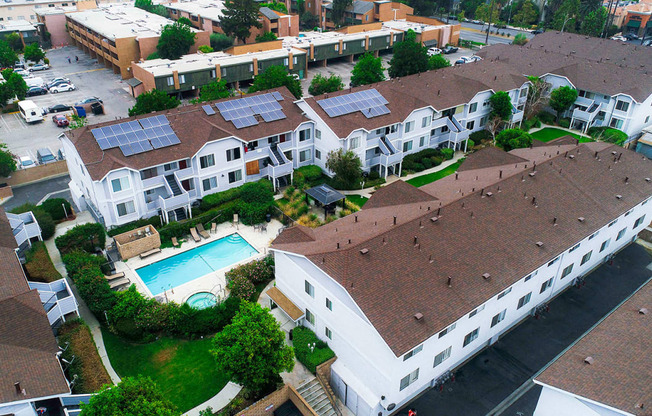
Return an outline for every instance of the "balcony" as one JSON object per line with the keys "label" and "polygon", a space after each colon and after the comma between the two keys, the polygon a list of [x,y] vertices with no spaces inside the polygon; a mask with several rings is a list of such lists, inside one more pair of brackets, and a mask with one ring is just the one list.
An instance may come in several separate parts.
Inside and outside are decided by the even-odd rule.
{"label": "balcony", "polygon": [[510,118],[510,123],[515,124],[521,122],[523,119],[524,114],[523,110],[520,110],[514,107],[512,109],[512,114]]}
{"label": "balcony", "polygon": [[142,179],[142,184],[143,188],[148,189],[159,187],[164,185],[165,180],[163,175],[159,175],[146,179]]}
{"label": "balcony", "polygon": [[248,162],[261,159],[263,158],[270,157],[270,148],[268,147],[258,147],[257,149],[251,150],[246,151],[244,158],[245,162]]}
{"label": "balcony", "polygon": [[45,310],[51,325],[53,325],[60,320],[65,321],[65,316],[73,313],[79,316],[77,302],[66,280],[60,279],[50,283],[28,282],[31,289],[37,289],[43,306]]}
{"label": "balcony", "polygon": [[6,214],[9,220],[14,236],[19,247],[20,247],[27,242],[35,237],[41,240],[41,230],[32,212],[31,211],[26,213],[16,214],[8,213]]}
{"label": "balcony", "polygon": [[575,119],[587,122],[587,124],[591,124],[599,112],[601,108],[601,104],[590,101],[586,106],[582,105],[574,109],[572,114],[572,118]]}

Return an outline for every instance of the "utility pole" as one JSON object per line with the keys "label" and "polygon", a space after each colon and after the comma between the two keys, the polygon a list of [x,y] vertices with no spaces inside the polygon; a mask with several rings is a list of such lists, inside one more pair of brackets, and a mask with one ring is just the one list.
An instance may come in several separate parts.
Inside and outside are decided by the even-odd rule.
{"label": "utility pole", "polygon": [[491,3],[489,17],[489,21],[487,30],[486,35],[485,44],[488,45],[488,41],[489,33],[492,21],[493,10],[494,6],[494,0],[492,0]]}

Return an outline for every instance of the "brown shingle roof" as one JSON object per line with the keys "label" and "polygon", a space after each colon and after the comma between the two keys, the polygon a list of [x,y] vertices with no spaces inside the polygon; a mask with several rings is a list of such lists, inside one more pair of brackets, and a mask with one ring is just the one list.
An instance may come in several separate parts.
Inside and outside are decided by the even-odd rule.
{"label": "brown shingle roof", "polygon": [[[526,170],[523,163],[505,173],[501,181],[496,168],[485,168],[495,176],[484,187],[484,198],[479,189],[462,197],[452,198],[446,193],[453,189],[455,179],[448,176],[443,200],[435,187],[425,191],[438,197],[439,201],[366,209],[359,212],[357,223],[349,216],[313,230],[315,242],[274,241],[273,248],[302,254],[340,283],[350,294],[394,353],[399,356],[425,340],[577,242],[652,195],[652,184],[643,180],[652,168],[652,162],[633,152],[603,143],[590,143],[577,146],[557,146],[522,150],[517,156],[528,159],[528,151],[538,160],[535,176],[531,177],[532,161]],[[621,160],[613,164],[611,151],[622,153]],[[565,152],[555,155],[558,148],[567,148],[573,159],[567,157]],[[420,312],[425,317],[418,321],[412,317]],[[459,174],[473,178],[474,170]],[[446,283],[449,276],[454,279],[451,289]],[[440,202],[441,211],[437,222],[430,221],[438,214]],[[488,272],[492,277],[488,281],[481,277]],[[362,247],[369,250],[367,254],[359,254]],[[630,177],[629,185],[624,185],[624,177]],[[537,240],[545,243],[543,247],[536,247]],[[616,200],[615,194],[623,195],[623,199]],[[577,217],[585,217],[585,222],[578,222]],[[397,224],[393,226],[393,216],[397,216]],[[486,197],[486,192],[493,192],[493,197]],[[558,226],[552,226],[555,216]]]}
{"label": "brown shingle roof", "polygon": [[[232,122],[224,120],[218,110],[215,115],[207,116],[201,107],[207,103],[184,106],[174,109],[87,126],[65,132],[66,136],[72,141],[80,155],[92,179],[99,180],[112,170],[126,167],[139,170],[165,163],[191,157],[207,142],[229,137],[236,137],[246,141],[250,141],[294,130],[299,124],[307,119],[293,102],[295,98],[286,87],[250,94],[255,95],[277,91],[283,95],[284,100],[279,102],[286,116],[285,119],[268,122],[260,121],[258,125],[239,129],[235,128]],[[91,133],[91,129],[147,117],[160,114],[166,115],[172,128],[180,139],[180,144],[125,157],[119,147],[102,151]],[[235,98],[214,101],[219,102],[236,99]]]}
{"label": "brown shingle roof", "polygon": [[[652,311],[652,280],[648,282],[561,356],[537,377],[537,381],[582,397],[602,403],[633,415],[650,415],[649,407],[652,403],[652,366],[650,362],[652,355],[652,313],[644,314],[638,312],[642,307]],[[590,365],[583,361],[588,357],[592,357],[593,361]]]}
{"label": "brown shingle roof", "polygon": [[498,166],[515,164],[528,161],[527,160],[503,151],[493,146],[489,146],[482,149],[467,156],[462,165],[458,168],[458,172]]}
{"label": "brown shingle roof", "polygon": [[385,207],[420,202],[433,201],[438,199],[403,181],[398,181],[390,187],[383,187],[374,192],[370,200],[365,203],[362,209],[367,209]]}
{"label": "brown shingle roof", "polygon": [[0,247],[4,247],[14,249],[18,247],[15,239],[8,219],[5,213],[4,208],[0,206]]}

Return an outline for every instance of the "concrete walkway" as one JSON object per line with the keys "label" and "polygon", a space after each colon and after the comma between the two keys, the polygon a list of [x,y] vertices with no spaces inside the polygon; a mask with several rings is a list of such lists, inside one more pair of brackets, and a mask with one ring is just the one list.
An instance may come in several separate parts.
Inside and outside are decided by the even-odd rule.
{"label": "concrete walkway", "polygon": [[236,396],[241,390],[243,387],[230,381],[219,393],[210,399],[183,414],[185,416],[199,416],[200,412],[209,407],[211,408],[213,413],[217,412],[228,405]]}
{"label": "concrete walkway", "polygon": [[561,130],[581,136],[589,138],[591,137],[586,134],[583,134],[581,131],[568,128],[564,128],[559,126],[553,125],[548,125],[543,123],[542,122],[541,127],[535,127],[531,128],[528,132],[530,134],[534,133],[545,128],[551,128]]}

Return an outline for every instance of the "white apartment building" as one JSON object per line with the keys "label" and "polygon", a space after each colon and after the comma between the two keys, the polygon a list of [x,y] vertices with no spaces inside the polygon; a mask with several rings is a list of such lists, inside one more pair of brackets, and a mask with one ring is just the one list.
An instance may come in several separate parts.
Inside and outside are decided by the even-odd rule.
{"label": "white apartment building", "polygon": [[496,149],[485,149],[469,156],[457,173],[418,189],[400,181],[378,190],[359,212],[313,230],[300,226],[287,229],[271,244],[276,263],[276,288],[305,314],[298,322],[314,331],[320,339],[328,343],[338,357],[331,367],[331,385],[336,394],[355,415],[390,415],[475,354],[496,341],[503,334],[632,241],[652,218],[651,162],[630,151],[601,142],[581,145],[553,144],[505,153]]}

